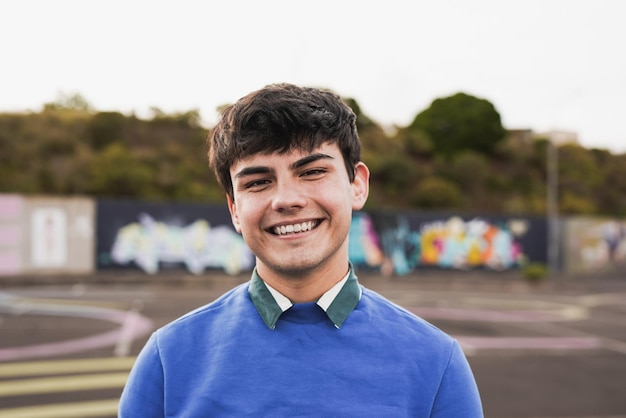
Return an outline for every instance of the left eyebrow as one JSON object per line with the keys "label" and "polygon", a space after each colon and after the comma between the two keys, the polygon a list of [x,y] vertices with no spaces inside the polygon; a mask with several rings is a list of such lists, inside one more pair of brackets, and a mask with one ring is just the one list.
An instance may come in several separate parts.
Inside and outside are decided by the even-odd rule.
{"label": "left eyebrow", "polygon": [[319,153],[315,153],[302,158],[289,165],[291,170],[295,170],[316,161],[323,159],[333,159],[335,158],[327,154]]}
{"label": "left eyebrow", "polygon": [[238,179],[243,178],[247,176],[251,176],[259,174],[268,174],[272,172],[273,170],[267,167],[263,166],[254,166],[250,167],[246,167],[236,173],[234,177]]}

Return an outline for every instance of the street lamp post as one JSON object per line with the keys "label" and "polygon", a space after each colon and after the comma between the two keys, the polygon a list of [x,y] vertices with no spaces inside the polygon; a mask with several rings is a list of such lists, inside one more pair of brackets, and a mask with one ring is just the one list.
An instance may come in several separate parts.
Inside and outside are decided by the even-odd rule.
{"label": "street lamp post", "polygon": [[558,196],[558,150],[556,145],[549,139],[547,150],[547,204],[548,238],[548,265],[550,274],[556,274],[559,270],[559,219]]}

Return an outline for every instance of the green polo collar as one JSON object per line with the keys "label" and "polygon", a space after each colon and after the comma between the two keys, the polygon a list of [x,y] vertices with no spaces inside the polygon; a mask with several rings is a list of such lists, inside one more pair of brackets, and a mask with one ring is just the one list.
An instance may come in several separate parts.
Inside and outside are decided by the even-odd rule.
{"label": "green polo collar", "polygon": [[[347,280],[337,295],[328,307],[325,312],[336,328],[340,328],[351,312],[356,308],[361,296],[361,290],[351,264]],[[248,291],[251,299],[263,321],[270,329],[274,329],[283,311],[263,281],[258,274],[256,269],[254,269]]]}

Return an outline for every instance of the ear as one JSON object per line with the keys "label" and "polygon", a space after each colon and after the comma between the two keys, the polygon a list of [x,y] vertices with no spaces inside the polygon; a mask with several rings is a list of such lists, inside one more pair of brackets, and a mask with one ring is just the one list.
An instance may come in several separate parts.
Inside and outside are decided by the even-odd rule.
{"label": "ear", "polygon": [[355,176],[351,186],[353,195],[352,210],[360,210],[364,205],[368,197],[369,193],[369,181],[370,173],[368,167],[362,162],[358,162],[355,166]]}
{"label": "ear", "polygon": [[228,194],[227,199],[228,207],[233,225],[237,233],[241,233],[241,228],[237,211],[237,208],[235,203]]}

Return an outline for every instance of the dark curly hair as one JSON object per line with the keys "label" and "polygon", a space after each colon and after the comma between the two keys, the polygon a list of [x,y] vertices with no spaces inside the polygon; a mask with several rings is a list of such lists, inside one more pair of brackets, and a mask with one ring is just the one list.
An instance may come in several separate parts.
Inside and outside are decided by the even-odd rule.
{"label": "dark curly hair", "polygon": [[270,85],[248,94],[232,105],[224,109],[217,124],[212,130],[208,138],[209,154],[209,163],[226,193],[234,200],[233,187],[229,169],[239,160],[260,153],[283,153],[294,150],[310,151],[326,143],[337,144],[343,156],[350,181],[354,181],[354,167],[361,159],[361,146],[356,127],[356,115],[342,100],[339,96],[331,91],[283,83]]}

